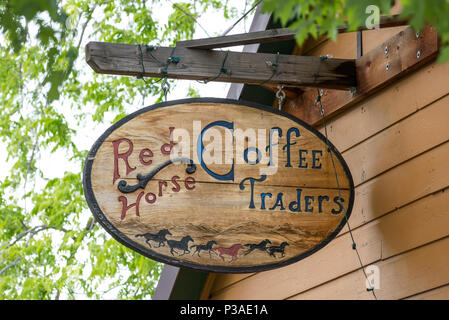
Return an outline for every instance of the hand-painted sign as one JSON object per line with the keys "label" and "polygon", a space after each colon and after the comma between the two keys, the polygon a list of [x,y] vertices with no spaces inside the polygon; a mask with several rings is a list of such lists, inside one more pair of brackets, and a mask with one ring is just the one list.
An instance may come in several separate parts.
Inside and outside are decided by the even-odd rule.
{"label": "hand-painted sign", "polygon": [[347,165],[337,150],[316,130],[295,117],[268,107],[231,100],[204,98],[181,100],[163,103],[142,109],[117,122],[100,137],[89,152],[84,170],[84,189],[88,204],[99,223],[121,243],[148,257],[165,263],[207,271],[236,273],[261,271],[284,266],[306,257],[323,247],[336,236],[350,216],[354,199],[353,181]]}

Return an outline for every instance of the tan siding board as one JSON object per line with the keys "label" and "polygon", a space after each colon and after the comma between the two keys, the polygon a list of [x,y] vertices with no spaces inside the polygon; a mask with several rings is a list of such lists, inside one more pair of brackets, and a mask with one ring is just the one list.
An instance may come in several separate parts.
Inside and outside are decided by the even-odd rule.
{"label": "tan siding board", "polygon": [[412,249],[426,244],[444,237],[449,236],[449,191],[447,189],[424,198],[383,217],[379,221],[376,232],[378,238],[382,240],[382,259],[386,259]]}
{"label": "tan siding board", "polygon": [[443,286],[417,295],[407,298],[407,300],[449,300],[449,284]]}
{"label": "tan siding board", "polygon": [[[380,271],[380,289],[376,290],[375,292],[379,300],[392,299],[400,299],[441,286],[449,282],[449,238],[445,238],[388,260],[377,263]],[[371,293],[366,291],[364,274],[359,270],[338,279],[295,296],[291,299],[373,299]]]}
{"label": "tan siding board", "polygon": [[[447,165],[449,157],[449,143],[445,143],[417,157],[410,160],[363,184],[355,190],[355,199],[353,212],[349,221],[352,228],[355,228],[416,200],[445,188],[449,185],[449,166]],[[346,226],[341,233],[347,232]]]}
{"label": "tan siding board", "polygon": [[250,273],[252,274],[218,274],[216,277],[211,290],[211,294],[213,294],[218,291],[223,289],[239,281],[249,277],[250,276],[254,275],[254,273]]}
{"label": "tan siding board", "polygon": [[399,82],[392,85],[383,90],[379,93],[364,100],[355,106],[339,116],[328,121],[328,135],[331,142],[342,152],[365,140],[422,108],[432,103],[441,97],[449,93],[449,63],[441,64],[436,63],[425,67]]}
{"label": "tan siding board", "polygon": [[350,59],[357,59],[357,32],[351,32],[349,33],[342,33],[337,35],[337,40],[335,41],[329,39],[321,43],[312,49],[307,51],[307,56],[324,56],[330,54],[333,58]]}
{"label": "tan siding board", "polygon": [[[330,41],[327,37],[323,36],[317,39],[310,38],[307,40],[305,42],[301,48],[301,53],[294,51],[293,55],[294,54],[298,55],[300,54],[310,56],[310,55],[314,55],[313,52],[314,49],[321,44],[326,43],[324,42]],[[297,48],[297,45],[294,47]]]}
{"label": "tan siding board", "polygon": [[426,108],[418,112],[362,143],[344,153],[343,155],[351,171],[356,186],[403,162],[444,142],[449,140],[449,94],[441,99]]}
{"label": "tan siding board", "polygon": [[[399,254],[449,235],[449,192],[440,192],[436,195],[431,195],[399,210],[370,223],[354,231],[354,237],[363,262],[367,265],[382,259],[387,259]],[[351,248],[351,242],[348,234],[336,239],[323,249],[306,259],[287,267],[254,275],[212,295],[213,299],[284,299],[358,269],[360,266],[355,253]],[[271,290],[259,290],[263,282],[263,286]],[[312,269],[314,274],[309,274]]]}

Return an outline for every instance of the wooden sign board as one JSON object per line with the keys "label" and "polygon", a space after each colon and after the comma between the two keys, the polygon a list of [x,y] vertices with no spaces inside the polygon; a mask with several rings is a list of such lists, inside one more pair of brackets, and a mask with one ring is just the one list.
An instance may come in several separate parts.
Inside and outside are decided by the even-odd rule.
{"label": "wooden sign board", "polygon": [[337,235],[351,214],[354,198],[354,187],[350,172],[341,155],[331,144],[329,150],[325,137],[316,130],[297,118],[269,107],[232,100],[202,98],[166,102],[142,109],[117,122],[100,137],[89,152],[84,169],[84,189],[88,204],[98,222],[119,242],[152,259],[177,266],[212,272],[228,272],[233,273],[263,271],[287,265],[306,257],[323,247]]}

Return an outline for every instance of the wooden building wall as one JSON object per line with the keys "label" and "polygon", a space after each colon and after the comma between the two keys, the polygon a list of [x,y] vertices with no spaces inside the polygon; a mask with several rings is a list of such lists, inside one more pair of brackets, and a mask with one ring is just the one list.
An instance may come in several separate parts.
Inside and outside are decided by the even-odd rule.
{"label": "wooden building wall", "polygon": [[[342,153],[351,170],[356,188],[356,198],[350,222],[364,266],[375,264],[380,270],[380,289],[375,291],[378,299],[449,299],[449,64],[432,63],[414,72],[328,121],[329,138]],[[202,297],[213,299],[372,299],[372,294],[366,291],[365,280],[356,254],[352,249],[348,231],[345,227],[338,236],[323,249],[303,260],[283,268],[255,274],[223,275],[210,275]],[[340,34],[337,43],[326,41],[311,46],[301,54],[314,55],[332,54],[334,58],[356,58],[356,33]],[[381,30],[363,31],[363,52],[369,51],[401,30],[401,27]]]}

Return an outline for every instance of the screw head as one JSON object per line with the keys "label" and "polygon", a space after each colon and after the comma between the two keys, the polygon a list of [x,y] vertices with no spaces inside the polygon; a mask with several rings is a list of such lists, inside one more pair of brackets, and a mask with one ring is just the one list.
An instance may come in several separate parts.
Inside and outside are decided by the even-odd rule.
{"label": "screw head", "polygon": [[320,96],[323,96],[324,94],[324,90],[322,89],[320,89]]}
{"label": "screw head", "polygon": [[390,64],[388,62],[386,65],[386,70],[387,72],[390,68]]}
{"label": "screw head", "polygon": [[388,47],[385,47],[384,51],[385,55],[387,55],[389,51]]}
{"label": "screw head", "polygon": [[419,38],[420,37],[420,33],[418,31],[416,34],[416,38]]}
{"label": "screw head", "polygon": [[355,96],[357,92],[357,88],[356,87],[352,87],[350,90],[351,96],[354,97]]}
{"label": "screw head", "polygon": [[421,55],[421,53],[419,50],[417,53],[417,59],[420,59]]}

